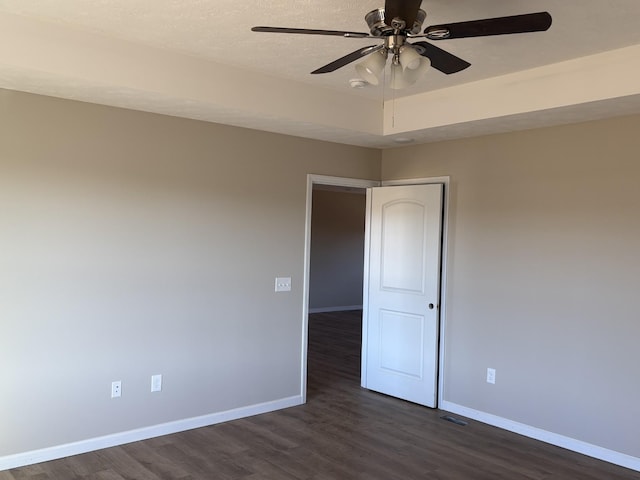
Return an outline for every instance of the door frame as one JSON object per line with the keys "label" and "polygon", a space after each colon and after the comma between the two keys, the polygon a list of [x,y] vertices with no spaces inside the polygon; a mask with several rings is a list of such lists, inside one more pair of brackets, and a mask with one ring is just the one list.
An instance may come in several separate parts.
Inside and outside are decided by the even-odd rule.
{"label": "door frame", "polygon": [[[305,227],[304,265],[303,270],[302,338],[301,361],[301,389],[300,394],[302,399],[302,403],[306,403],[307,391],[307,364],[308,342],[308,317],[309,313],[308,309],[309,301],[310,277],[311,231],[313,185],[324,185],[342,187],[361,188],[365,189],[367,188],[381,186],[381,181],[312,174],[307,174]],[[367,214],[365,211],[365,218]]]}
{"label": "door frame", "polygon": [[[302,403],[306,403],[307,393],[308,316],[310,272],[312,197],[313,185],[325,185],[358,188],[368,188],[380,186],[416,185],[427,184],[443,184],[443,197],[441,259],[439,324],[438,361],[438,383],[437,408],[444,402],[444,380],[446,321],[446,301],[448,292],[447,285],[449,203],[450,195],[450,176],[443,176],[380,181],[313,174],[308,174],[307,178],[303,280],[303,289],[301,355],[301,375],[300,392]],[[369,251],[370,197],[368,194],[365,215],[365,252],[363,278],[363,324],[361,386],[366,376],[366,315],[368,292]]]}

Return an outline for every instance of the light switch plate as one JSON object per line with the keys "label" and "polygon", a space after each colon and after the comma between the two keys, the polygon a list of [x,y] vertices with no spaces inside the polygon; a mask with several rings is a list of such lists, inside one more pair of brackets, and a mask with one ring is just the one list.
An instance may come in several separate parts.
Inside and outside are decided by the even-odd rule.
{"label": "light switch plate", "polygon": [[275,280],[275,292],[282,292],[291,291],[291,277],[276,277]]}
{"label": "light switch plate", "polygon": [[151,392],[160,392],[162,389],[162,376],[161,374],[151,375]]}

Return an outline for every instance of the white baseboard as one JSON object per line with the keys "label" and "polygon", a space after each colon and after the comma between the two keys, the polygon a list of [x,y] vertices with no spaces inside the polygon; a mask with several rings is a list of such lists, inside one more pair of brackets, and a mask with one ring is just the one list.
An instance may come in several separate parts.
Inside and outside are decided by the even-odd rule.
{"label": "white baseboard", "polygon": [[568,437],[550,432],[534,427],[466,407],[444,400],[439,407],[440,409],[476,420],[494,426],[560,447],[633,470],[640,471],[640,458],[621,453]]}
{"label": "white baseboard", "polygon": [[300,395],[290,397],[206,415],[166,423],[118,433],[67,444],[6,456],[0,458],[0,471],[57,459],[156,437],[207,426],[299,405],[304,402]]}
{"label": "white baseboard", "polygon": [[347,306],[327,307],[309,308],[309,314],[318,313],[326,313],[330,312],[345,311],[360,310],[364,307],[361,305],[351,305]]}

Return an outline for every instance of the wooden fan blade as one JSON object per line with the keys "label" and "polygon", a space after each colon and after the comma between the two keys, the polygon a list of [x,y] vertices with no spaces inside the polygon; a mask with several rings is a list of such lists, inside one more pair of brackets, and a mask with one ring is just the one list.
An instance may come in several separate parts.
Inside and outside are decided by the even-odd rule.
{"label": "wooden fan blade", "polygon": [[396,17],[404,20],[406,28],[410,30],[413,26],[418,12],[420,8],[422,0],[385,0],[385,22],[388,26],[392,26],[391,23]]}
{"label": "wooden fan blade", "polygon": [[460,58],[427,42],[421,41],[423,42],[415,42],[410,45],[417,45],[421,47],[418,51],[421,55],[429,59],[432,67],[446,74],[451,74],[456,73],[469,67],[471,64]]}
{"label": "wooden fan blade", "polygon": [[298,34],[321,35],[326,35],[348,37],[365,38],[371,36],[367,33],[343,31],[327,30],[314,29],[296,28],[278,27],[256,26],[251,28],[251,31],[256,32],[279,33]]}
{"label": "wooden fan blade", "polygon": [[431,26],[427,27],[424,32],[429,39],[434,40],[475,37],[497,35],[523,33],[548,30],[552,23],[552,18],[548,11],[528,14],[502,17],[446,24]]}
{"label": "wooden fan blade", "polygon": [[350,63],[366,56],[372,53],[382,50],[385,45],[373,45],[359,49],[311,72],[313,74],[330,73]]}

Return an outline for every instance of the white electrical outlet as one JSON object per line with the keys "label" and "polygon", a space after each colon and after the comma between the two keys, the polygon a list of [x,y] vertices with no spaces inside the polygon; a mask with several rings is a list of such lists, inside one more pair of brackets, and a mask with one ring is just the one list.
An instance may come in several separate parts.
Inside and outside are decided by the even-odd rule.
{"label": "white electrical outlet", "polygon": [[291,277],[276,277],[275,280],[275,292],[280,292],[291,291]]}
{"label": "white electrical outlet", "polygon": [[162,376],[161,374],[151,375],[151,392],[160,392],[162,389]]}
{"label": "white electrical outlet", "polygon": [[113,381],[111,387],[111,398],[114,398],[121,397],[121,390],[122,388],[121,381]]}
{"label": "white electrical outlet", "polygon": [[494,384],[495,384],[496,380],[496,370],[492,368],[487,368],[487,380],[486,378],[487,383]]}

